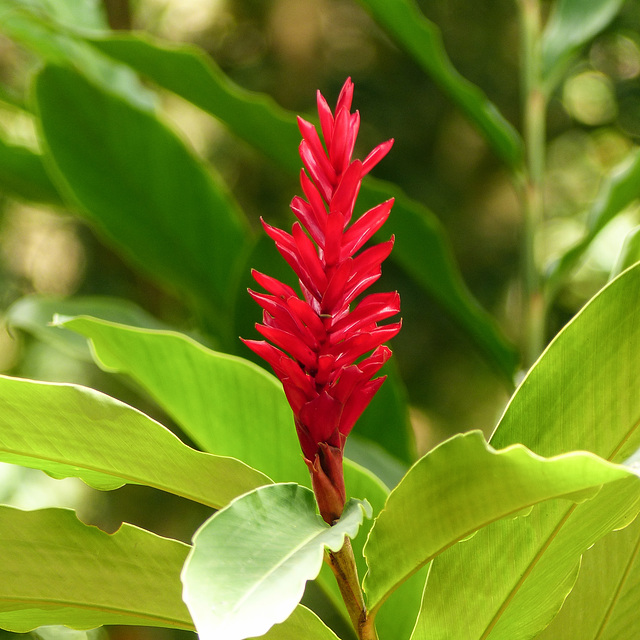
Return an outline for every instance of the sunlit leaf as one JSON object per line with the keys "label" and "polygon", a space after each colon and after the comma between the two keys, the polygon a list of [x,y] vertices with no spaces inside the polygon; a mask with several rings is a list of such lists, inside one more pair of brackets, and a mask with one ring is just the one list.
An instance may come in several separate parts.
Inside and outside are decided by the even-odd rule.
{"label": "sunlit leaf", "polygon": [[142,484],[175,494],[216,508],[223,506],[236,496],[256,487],[271,482],[268,478],[236,459],[200,453],[186,446],[167,429],[144,414],[110,397],[91,389],[73,385],[47,383],[0,376],[0,461],[43,470],[55,477],[78,477],[97,489],[114,489],[126,483]]}
{"label": "sunlit leaf", "polygon": [[369,570],[364,582],[371,610],[375,611],[395,588],[416,571],[452,545],[498,519],[515,514],[540,502],[559,497],[581,502],[594,495],[602,484],[624,479],[639,480],[622,467],[611,464],[591,454],[575,452],[549,459],[540,458],[519,444],[497,452],[487,445],[480,431],[453,437],[429,453],[418,462],[390,495],[383,510],[372,527],[365,549]]}
{"label": "sunlit leaf", "polygon": [[81,523],[73,511],[58,509],[24,511],[0,505],[0,628],[22,633],[43,625],[64,625],[78,629],[88,629],[107,624],[117,624],[194,629],[189,613],[181,598],[179,574],[190,548],[185,544],[157,536],[126,523],[113,535]]}
{"label": "sunlit leaf", "polygon": [[345,536],[355,537],[364,517],[371,517],[371,509],[368,504],[353,500],[348,503],[342,516],[332,527],[327,524],[317,514],[315,498],[312,491],[295,484],[278,484],[260,488],[236,499],[224,509],[216,513],[199,528],[193,539],[193,548],[188,557],[182,575],[183,595],[202,640],[238,640],[263,634],[275,624],[284,621],[295,608],[303,594],[306,582],[316,577],[321,568],[325,547],[336,552],[343,546]]}
{"label": "sunlit leaf", "polygon": [[626,236],[615,264],[611,272],[610,277],[612,279],[618,276],[626,269],[640,261],[640,226],[636,226]]}
{"label": "sunlit leaf", "polygon": [[[457,545],[434,560],[424,596],[422,619],[416,630],[415,639],[452,638],[486,638],[495,639],[531,638],[551,622],[574,583],[582,553],[610,531],[627,525],[640,510],[640,498],[634,479],[605,486],[592,500],[575,506],[563,501],[551,501],[534,507],[525,519],[497,522],[465,543]],[[640,265],[623,273],[600,293],[559,334],[531,370],[512,399],[490,443],[497,448],[520,442],[542,456],[555,456],[571,450],[587,450],[617,464],[627,459],[640,445],[640,393],[640,306]],[[465,567],[462,580],[459,567]]]}

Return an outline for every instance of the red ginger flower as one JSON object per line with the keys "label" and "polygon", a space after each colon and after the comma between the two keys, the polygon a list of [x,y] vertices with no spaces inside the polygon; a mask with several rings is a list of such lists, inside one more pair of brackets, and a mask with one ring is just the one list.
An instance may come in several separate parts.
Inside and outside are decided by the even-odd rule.
{"label": "red ginger flower", "polygon": [[245,344],[269,363],[280,380],[293,411],[300,444],[310,471],[321,514],[329,524],[340,516],[346,499],[342,465],[343,451],[347,435],[384,381],[385,377],[372,378],[391,355],[391,350],[382,344],[400,331],[401,322],[378,327],[378,322],[399,313],[400,303],[398,292],[369,294],[351,310],[353,301],[381,276],[381,262],[389,255],[395,238],[358,252],[388,218],[394,200],[379,204],[350,224],[362,178],[389,152],[394,140],[379,144],[363,161],[351,159],[359,127],[359,112],[350,113],[354,84],[347,78],[338,99],[334,116],[323,96],[318,92],[317,101],[324,147],[314,125],[298,117],[298,124],[303,137],[299,150],[305,168],[301,172],[301,187],[307,199],[295,196],[290,207],[299,221],[293,224],[292,235],[262,222],[267,234],[274,240],[278,250],[298,276],[302,298],[288,285],[254,270],[253,277],[268,293],[248,292],[263,309],[263,323],[255,326],[268,341],[244,340]]}

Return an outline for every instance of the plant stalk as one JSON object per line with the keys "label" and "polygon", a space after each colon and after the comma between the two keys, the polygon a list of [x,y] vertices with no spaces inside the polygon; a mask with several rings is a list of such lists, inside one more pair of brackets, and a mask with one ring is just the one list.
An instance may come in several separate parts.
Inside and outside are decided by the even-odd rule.
{"label": "plant stalk", "polygon": [[373,618],[369,616],[360,586],[355,559],[350,539],[346,537],[344,546],[337,552],[327,552],[325,558],[335,576],[353,626],[357,634],[359,640],[379,640],[374,625]]}
{"label": "plant stalk", "polygon": [[520,191],[524,210],[522,269],[523,294],[522,299],[522,315],[523,325],[522,346],[525,368],[530,367],[543,350],[546,342],[546,318],[547,308],[541,278],[536,259],[536,234],[544,220],[543,186],[545,169],[546,122],[547,99],[542,82],[541,30],[541,17],[540,0],[520,0],[521,47],[524,137],[526,156],[526,166]]}

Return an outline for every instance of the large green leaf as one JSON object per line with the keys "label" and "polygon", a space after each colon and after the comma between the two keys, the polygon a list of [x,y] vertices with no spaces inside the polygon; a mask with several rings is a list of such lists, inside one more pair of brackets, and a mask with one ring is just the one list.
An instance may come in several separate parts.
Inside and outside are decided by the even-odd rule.
{"label": "large green leaf", "polygon": [[542,640],[554,640],[560,637],[570,640],[635,640],[638,635],[638,590],[640,586],[640,565],[639,561],[640,541],[640,518],[622,531],[611,533],[584,554],[577,583],[554,621],[538,638]]}
{"label": "large green leaf", "polygon": [[[534,507],[528,517],[515,522],[502,520],[434,560],[424,596],[422,621],[417,630],[415,638],[506,639],[533,637],[549,624],[570,591],[578,569],[581,555],[610,530],[626,526],[640,509],[638,492],[634,482],[627,481],[606,486],[591,500],[578,506],[555,500]],[[578,449],[587,450],[613,462],[623,462],[640,444],[640,393],[640,305],[640,265],[623,273],[600,293],[559,334],[531,370],[512,399],[491,442],[497,448],[520,442],[543,457]],[[460,567],[467,568],[461,580]],[[605,574],[607,570],[603,564],[598,568]],[[438,624],[431,622],[437,614]]]}
{"label": "large green leaf", "polygon": [[627,158],[610,173],[603,182],[598,195],[592,204],[587,215],[587,230],[585,235],[577,244],[570,248],[554,266],[549,277],[549,286],[552,294],[559,288],[602,229],[619,213],[640,196],[640,150],[636,149],[629,154]]}
{"label": "large green leaf", "polygon": [[[291,411],[279,381],[263,369],[243,359],[214,352],[180,334],[131,328],[91,318],[76,318],[64,321],[64,326],[90,338],[98,362],[106,369],[128,374],[149,393],[198,445],[209,452],[241,459],[278,482],[296,482],[310,487],[309,474],[301,455]],[[388,493],[379,480],[368,471],[345,459],[344,470],[348,496],[367,498],[376,514],[382,507]],[[325,572],[322,577],[323,583],[338,603],[340,598],[333,575]],[[362,576],[366,567],[362,555],[363,535],[354,542],[354,552]]]}
{"label": "large green leaf", "polygon": [[264,473],[277,482],[293,481],[309,485],[309,473],[302,459],[291,412],[280,383],[263,369],[240,358],[212,351],[181,334],[164,331],[144,330],[90,318],[81,317],[63,320],[64,326],[89,338],[97,360],[104,369],[128,374],[143,387],[199,447],[208,452],[240,459]]}
{"label": "large green leaf", "polygon": [[121,624],[194,629],[189,613],[181,598],[179,573],[190,549],[186,544],[160,537],[126,523],[113,535],[81,523],[73,511],[61,509],[25,511],[0,505],[0,628],[23,633],[42,625],[64,625],[79,629],[88,629],[107,624]]}
{"label": "large green leaf", "polygon": [[522,160],[523,148],[521,140],[516,131],[500,113],[496,107],[479,88],[461,76],[453,66],[444,48],[439,29],[422,14],[414,0],[359,0],[373,16],[382,28],[388,32],[401,47],[405,49],[436,82],[477,127],[497,155],[508,165],[513,168],[518,166]]}
{"label": "large green leaf", "polygon": [[267,477],[236,459],[211,455],[195,451],[182,443],[168,430],[144,414],[95,390],[73,385],[47,383],[0,376],[0,461],[43,470],[57,477],[79,477],[92,486],[101,489],[114,489],[126,483],[143,484],[218,508],[242,493],[270,482]]}
{"label": "large green leaf", "polygon": [[62,200],[57,190],[46,173],[41,155],[23,146],[9,144],[0,137],[0,189],[5,193],[29,201],[58,206],[62,206]]}
{"label": "large green leaf", "polygon": [[[298,174],[301,164],[297,151],[300,138],[295,115],[280,108],[268,98],[239,88],[222,73],[212,60],[193,47],[171,46],[146,37],[117,35],[88,40],[99,50],[131,66],[161,86],[176,93],[217,118],[237,136],[263,152],[288,172]],[[491,362],[511,381],[517,364],[517,357],[512,346],[507,343],[491,316],[482,309],[467,289],[456,265],[442,225],[430,210],[405,196],[397,187],[367,178],[364,182],[359,197],[359,204],[368,208],[394,196],[397,201],[383,234],[396,233],[396,243],[391,258],[400,264],[429,294],[433,296],[474,339],[489,357]]]}
{"label": "large green leaf", "polygon": [[261,637],[265,640],[299,640],[303,638],[306,640],[339,640],[335,633],[328,628],[320,619],[317,615],[302,605],[298,605],[294,611],[284,623],[277,624],[270,629],[267,633]]}
{"label": "large green leaf", "polygon": [[610,23],[622,7],[624,0],[558,0],[553,4],[553,9],[543,33],[542,44],[542,71],[544,80],[550,93],[575,54]]}
{"label": "large green leaf", "polygon": [[354,500],[349,501],[341,518],[331,527],[318,516],[313,491],[295,484],[278,484],[260,488],[236,499],[224,509],[217,512],[198,529],[193,539],[193,548],[186,561],[182,575],[183,595],[202,640],[239,640],[264,634],[275,624],[284,621],[295,608],[303,594],[306,582],[316,577],[321,569],[325,547],[336,552],[343,546],[345,536],[355,537],[365,516],[371,517],[370,505]]}
{"label": "large green leaf", "polygon": [[98,229],[134,263],[147,272],[195,296],[206,306],[208,301],[225,311],[235,290],[238,262],[246,249],[247,239],[242,215],[226,190],[170,129],[148,111],[139,109],[114,94],[102,89],[71,69],[49,65],[36,78],[35,91],[42,135],[55,168],[55,176],[61,188],[78,202]]}
{"label": "large green leaf", "polygon": [[[591,454],[575,452],[548,459],[540,458],[519,444],[498,452],[488,445],[480,431],[453,437],[422,458],[391,493],[383,510],[374,523],[365,547],[365,554],[369,568],[365,581],[370,607],[374,613],[394,589],[415,572],[449,547],[498,519],[515,514],[540,502],[560,497],[580,502],[595,494],[602,484],[624,479],[639,480],[623,467],[611,464]],[[635,489],[640,496],[640,485]]]}

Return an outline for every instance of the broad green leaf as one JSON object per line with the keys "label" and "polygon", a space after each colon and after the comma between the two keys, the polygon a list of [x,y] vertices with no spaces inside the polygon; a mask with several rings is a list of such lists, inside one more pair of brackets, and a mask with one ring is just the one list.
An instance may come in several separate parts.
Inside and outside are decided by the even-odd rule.
{"label": "broad green leaf", "polygon": [[582,501],[594,495],[602,484],[630,477],[630,473],[622,467],[611,464],[591,454],[575,452],[548,459],[540,458],[519,444],[498,452],[487,444],[481,432],[455,436],[424,456],[409,472],[388,498],[384,509],[374,523],[365,547],[365,554],[369,568],[365,581],[370,609],[375,612],[391,592],[411,575],[449,547],[496,520],[522,511],[540,502],[559,497]]}
{"label": "broad green leaf", "polygon": [[39,295],[31,295],[20,299],[7,309],[4,319],[8,325],[30,333],[41,340],[66,352],[75,357],[90,361],[94,361],[85,338],[70,331],[62,331],[51,323],[56,315],[68,316],[89,315],[115,322],[119,322],[131,326],[158,329],[169,329],[164,324],[133,303],[125,299],[102,296],[76,297],[69,299],[62,299]]}
{"label": "broad green leaf", "polygon": [[57,206],[62,206],[63,202],[57,190],[46,173],[41,155],[23,146],[9,144],[0,137],[0,189],[5,193],[28,201]]}
{"label": "broad green leaf", "polygon": [[542,39],[542,74],[549,94],[553,90],[574,55],[578,53],[580,49],[599,33],[606,28],[617,14],[622,6],[624,0],[558,0],[554,3],[552,12],[545,27]]}
{"label": "broad green leaf", "polygon": [[597,197],[591,206],[587,216],[587,231],[583,239],[565,253],[558,263],[554,265],[549,278],[549,286],[552,293],[556,291],[579,261],[601,230],[618,214],[640,196],[640,150],[636,149],[604,179]]}
{"label": "broad green leaf", "polygon": [[138,109],[68,68],[48,66],[36,78],[35,89],[42,136],[55,166],[55,176],[60,187],[79,203],[95,226],[133,262],[145,271],[179,289],[196,296],[201,303],[225,312],[236,282],[238,262],[246,248],[247,240],[242,214],[225,189],[169,128],[149,112]]}
{"label": "broad green leaf", "polygon": [[202,640],[239,640],[264,634],[275,624],[285,621],[302,598],[306,581],[316,578],[322,565],[325,548],[336,552],[342,547],[346,536],[355,537],[365,516],[371,518],[371,506],[353,499],[348,502],[341,518],[332,527],[325,523],[317,513],[313,492],[294,483],[270,485],[241,496],[207,520],[194,535],[193,544],[182,573],[183,595]]}
{"label": "broad green leaf", "polygon": [[438,27],[423,15],[414,0],[359,0],[365,6],[383,29],[387,31],[402,48],[406,50],[477,127],[497,155],[511,168],[518,167],[522,160],[523,148],[521,139],[515,129],[500,113],[496,107],[479,88],[461,76],[453,66],[444,48]]}
{"label": "broad green leaf", "polygon": [[277,482],[293,481],[310,486],[309,474],[301,455],[291,411],[279,381],[261,368],[240,358],[212,351],[182,334],[171,332],[138,329],[91,318],[81,317],[63,321],[63,326],[89,338],[98,363],[107,370],[127,374],[140,384],[198,446],[208,452],[240,459],[264,473]]}
{"label": "broad green leaf", "polygon": [[637,596],[640,585],[640,565],[639,561],[640,541],[640,519],[636,519],[634,523],[622,531],[612,532],[584,554],[577,582],[558,615],[552,623],[538,638],[542,640],[554,640],[560,637],[570,640],[636,640],[638,633]]}
{"label": "broad green leaf", "polygon": [[610,280],[621,274],[624,270],[630,267],[640,261],[640,226],[636,226],[626,236],[615,264],[610,275]]}
{"label": "broad green leaf", "polygon": [[81,523],[73,511],[62,509],[23,511],[8,506],[0,506],[0,622],[0,628],[22,633],[43,625],[64,625],[78,629],[88,629],[106,624],[140,625],[193,630],[193,624],[181,597],[179,575],[189,549],[185,544],[161,537],[125,523],[113,536]]}
{"label": "broad green leaf", "polygon": [[[534,506],[529,516],[516,522],[502,521],[434,560],[432,573],[425,594],[424,626],[435,607],[440,609],[441,628],[448,628],[448,638],[472,638],[509,639],[534,636],[548,625],[571,589],[583,553],[609,531],[627,525],[640,509],[638,492],[634,481],[606,485],[590,502],[574,506],[558,500]],[[640,309],[640,265],[625,272],[599,293],[559,334],[531,370],[510,402],[491,441],[496,449],[520,442],[541,456],[554,456],[577,449],[589,451],[615,463],[624,462],[640,445],[639,417],[640,413]],[[464,574],[463,584],[454,577],[459,566],[473,568]],[[455,591],[460,598],[439,600],[438,588],[447,599]],[[416,635],[416,638],[438,638],[434,628],[433,635]],[[460,602],[465,602],[465,617],[460,616]],[[469,619],[477,633],[472,633],[466,623]],[[494,578],[488,591],[488,575]],[[474,598],[465,600],[471,592]]]}
{"label": "broad green leaf", "polygon": [[[580,554],[586,552],[596,539],[619,527],[626,526],[640,508],[640,502],[636,481],[625,485],[623,481],[606,485],[596,499],[579,506],[583,514],[576,520],[577,509],[570,509],[563,527],[558,531],[558,523],[554,516],[557,507],[564,506],[558,501],[551,501],[534,509],[529,516],[515,520],[501,520],[483,529],[472,539],[455,545],[433,561],[423,598],[423,604],[412,640],[459,640],[478,639],[523,640],[535,637],[553,618],[576,580]],[[569,640],[584,638],[568,630],[554,637]],[[535,562],[540,556],[545,556],[542,562]]]}
{"label": "broad green leaf", "polygon": [[236,459],[205,454],[189,448],[168,430],[144,414],[110,397],[91,389],[73,385],[47,383],[0,376],[0,461],[43,470],[55,477],[78,477],[93,487],[106,490],[116,488],[126,483],[142,484],[165,491],[217,508],[223,506],[236,496],[270,481],[267,477]]}
{"label": "broad green leaf", "polygon": [[[223,74],[211,59],[196,48],[170,45],[146,37],[118,35],[87,40],[98,49],[119,61],[130,65],[162,87],[178,94],[218,119],[234,134],[262,152],[289,173],[298,174],[301,164],[297,151],[300,138],[295,115],[280,108],[267,97],[240,89]],[[396,203],[389,221],[383,231],[386,236],[396,233],[396,244],[390,258],[401,265],[420,286],[437,300],[474,339],[496,367],[511,383],[517,364],[515,350],[505,340],[491,316],[479,306],[464,284],[454,259],[443,227],[431,211],[406,196],[396,187],[368,178],[364,181],[359,197],[359,205],[369,208],[394,196]]]}

